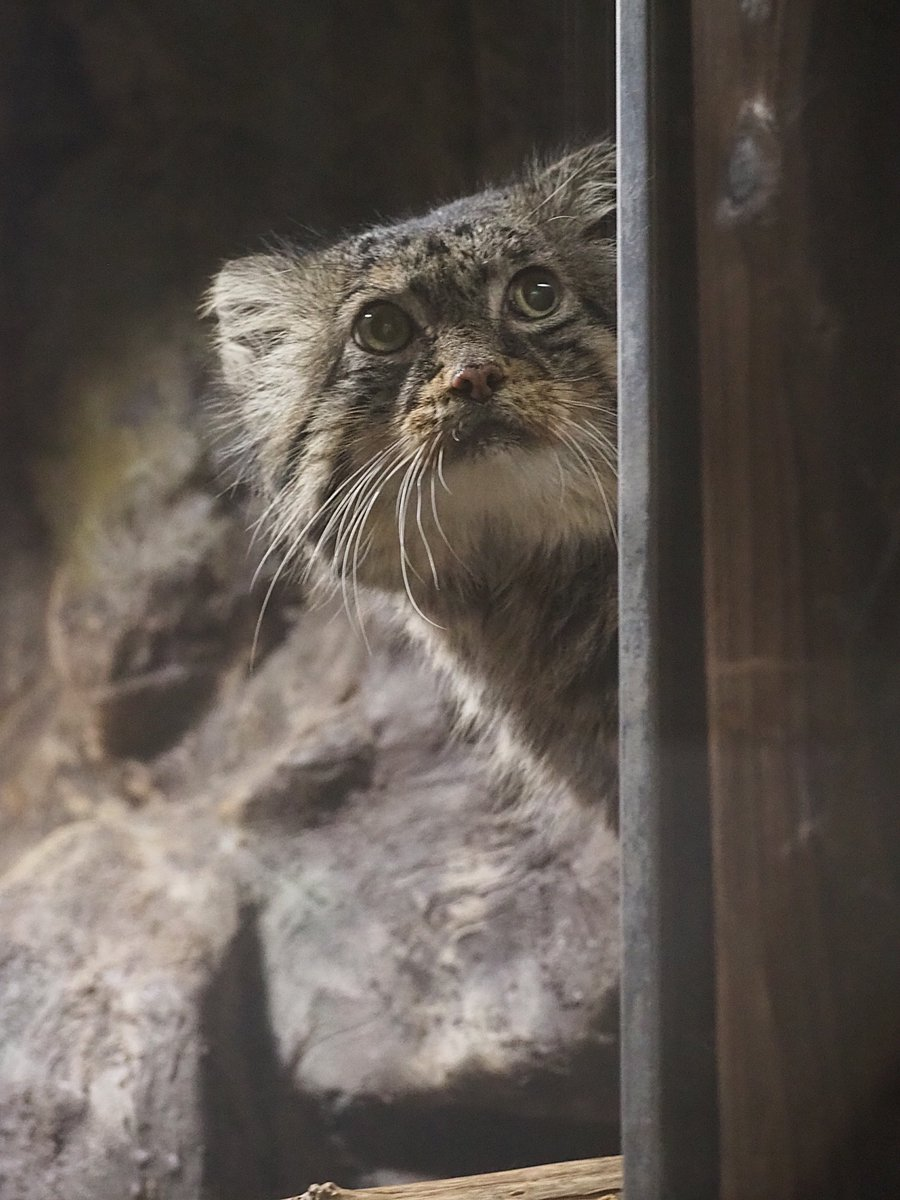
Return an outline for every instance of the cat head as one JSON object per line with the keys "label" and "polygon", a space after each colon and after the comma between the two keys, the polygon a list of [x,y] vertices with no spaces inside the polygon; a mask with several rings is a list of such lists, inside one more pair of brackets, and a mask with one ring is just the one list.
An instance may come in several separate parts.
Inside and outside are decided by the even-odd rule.
{"label": "cat head", "polygon": [[274,533],[291,555],[388,589],[439,585],[441,573],[476,570],[474,559],[505,546],[513,555],[568,539],[610,538],[615,519],[615,198],[612,148],[597,144],[548,164],[535,164],[517,182],[459,200],[420,217],[378,227],[308,253],[287,249],[228,262],[213,281],[207,308],[217,319],[225,420],[233,446],[269,502]]}

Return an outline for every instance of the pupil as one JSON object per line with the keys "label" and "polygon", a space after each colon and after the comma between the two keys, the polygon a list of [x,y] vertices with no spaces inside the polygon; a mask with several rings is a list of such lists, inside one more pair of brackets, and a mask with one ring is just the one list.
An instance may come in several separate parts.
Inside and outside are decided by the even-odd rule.
{"label": "pupil", "polygon": [[527,293],[527,300],[529,305],[536,310],[545,311],[552,306],[554,299],[554,289],[550,283],[543,281],[537,281],[532,284]]}
{"label": "pupil", "polygon": [[387,303],[376,303],[361,313],[353,329],[353,339],[364,349],[380,353],[393,353],[407,345],[412,335],[412,325],[405,312],[397,306]]}
{"label": "pupil", "polygon": [[393,340],[397,332],[396,321],[392,313],[383,311],[376,315],[374,324],[376,337],[381,341],[385,342],[389,342]]}

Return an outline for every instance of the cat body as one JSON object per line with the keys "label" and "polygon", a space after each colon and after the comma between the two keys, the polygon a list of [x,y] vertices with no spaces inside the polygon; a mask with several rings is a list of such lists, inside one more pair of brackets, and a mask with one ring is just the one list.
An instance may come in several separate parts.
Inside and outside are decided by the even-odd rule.
{"label": "cat body", "polygon": [[612,815],[616,805],[617,654],[615,249],[610,227],[615,205],[612,149],[600,144],[528,170],[519,181],[460,200],[422,216],[365,231],[330,246],[304,253],[284,249],[227,263],[212,285],[209,308],[217,316],[224,412],[236,452],[265,498],[272,544],[281,548],[286,569],[299,564],[316,585],[339,587],[352,614],[367,591],[390,597],[453,685],[464,716],[491,730],[498,756],[535,788],[563,781],[585,800],[604,799]]}

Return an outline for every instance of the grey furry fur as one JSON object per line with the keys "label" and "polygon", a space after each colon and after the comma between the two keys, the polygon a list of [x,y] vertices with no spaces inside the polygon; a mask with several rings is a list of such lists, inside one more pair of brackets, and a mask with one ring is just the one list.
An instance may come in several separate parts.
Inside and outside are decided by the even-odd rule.
{"label": "grey furry fur", "polygon": [[[340,589],[352,614],[367,592],[390,597],[451,682],[464,716],[491,733],[499,762],[535,792],[562,780],[585,800],[602,800],[615,820],[617,647],[615,243],[610,221],[615,210],[614,155],[608,144],[577,150],[550,164],[533,163],[514,183],[480,192],[419,217],[373,228],[323,248],[302,251],[287,247],[227,263],[212,284],[207,307],[217,317],[223,413],[236,456],[264,497],[271,545],[282,557],[281,570],[302,570],[315,585]],[[394,342],[370,343],[367,331],[378,316]]]}

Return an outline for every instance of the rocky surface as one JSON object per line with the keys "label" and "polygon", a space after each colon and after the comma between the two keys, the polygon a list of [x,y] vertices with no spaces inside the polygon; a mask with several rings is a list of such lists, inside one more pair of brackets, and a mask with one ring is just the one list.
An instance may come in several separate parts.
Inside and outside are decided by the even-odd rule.
{"label": "rocky surface", "polygon": [[[433,679],[371,614],[364,642],[338,607],[306,608],[287,589],[270,602],[252,668],[249,661],[259,597],[246,604],[247,560],[240,511],[221,508],[199,463],[173,454],[142,495],[139,519],[95,526],[77,567],[64,562],[50,588],[47,615],[56,735],[68,753],[37,774],[28,755],[5,787],[25,791],[52,778],[66,822],[11,864],[0,883],[0,1113],[0,1196],[25,1200],[57,1194],[94,1200],[126,1194],[166,1198],[275,1196],[325,1174],[348,1178],[485,1169],[528,1160],[535,1139],[548,1159],[591,1152],[616,1115],[616,844],[594,814],[556,796],[553,816],[495,807],[477,746],[456,744]],[[203,694],[185,701],[183,679],[202,678]]]}
{"label": "rocky surface", "polygon": [[[0,1200],[274,1200],[330,1176],[344,1183],[490,1169],[614,1150],[616,1113],[617,859],[613,836],[563,794],[536,813],[496,807],[477,745],[455,743],[433,678],[371,613],[364,639],[338,608],[311,609],[290,585],[267,592],[244,498],[222,486],[202,402],[207,372],[204,331],[194,315],[202,285],[222,255],[253,245],[271,229],[326,228],[427,202],[517,160],[537,141],[559,141],[565,107],[588,109],[596,94],[557,90],[562,17],[528,0],[529,33],[511,49],[502,4],[421,4],[276,6],[264,22],[245,4],[46,1],[5,5],[0,16],[0,167],[4,173],[0,469]],[[471,87],[456,87],[462,54]]]}

